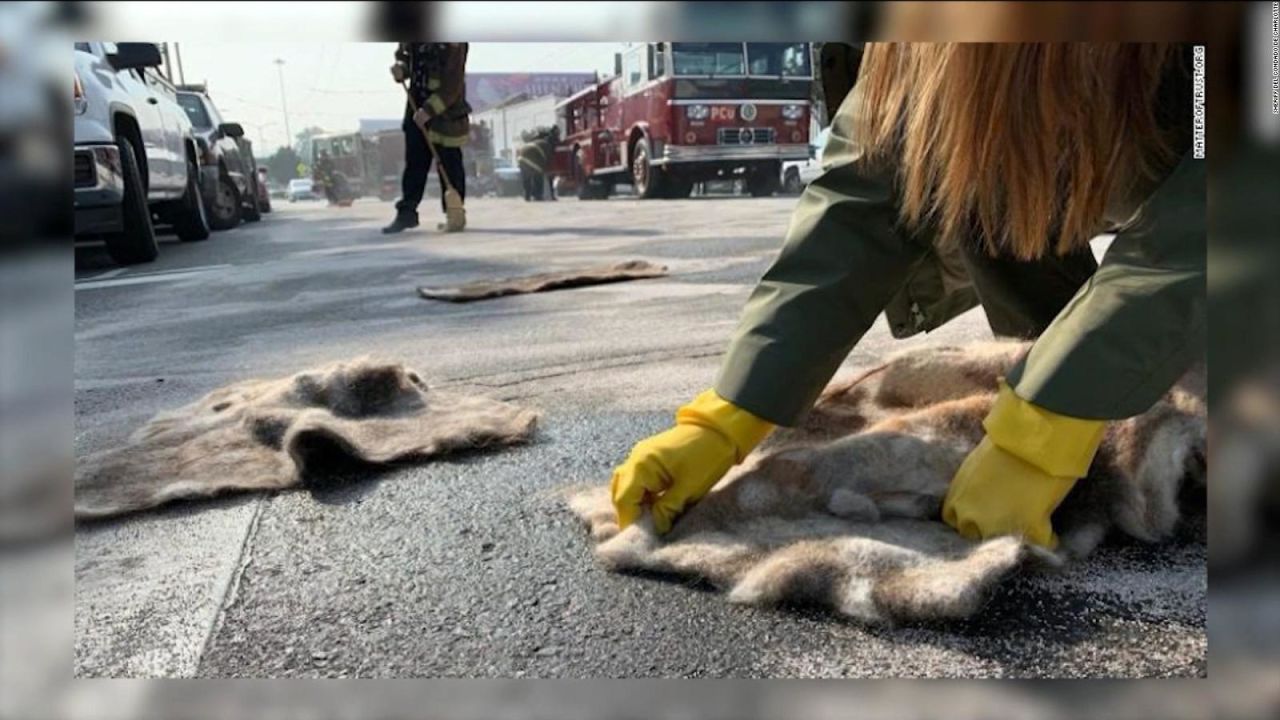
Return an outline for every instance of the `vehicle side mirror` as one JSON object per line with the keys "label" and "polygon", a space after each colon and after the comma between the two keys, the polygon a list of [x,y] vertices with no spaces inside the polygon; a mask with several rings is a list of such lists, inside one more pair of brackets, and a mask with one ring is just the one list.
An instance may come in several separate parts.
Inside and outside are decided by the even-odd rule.
{"label": "vehicle side mirror", "polygon": [[218,128],[221,133],[232,138],[239,138],[243,137],[245,133],[243,128],[240,124],[232,122],[227,123],[222,123]]}
{"label": "vehicle side mirror", "polygon": [[161,66],[163,61],[158,46],[153,43],[116,43],[117,52],[108,56],[109,63],[117,70],[137,69]]}

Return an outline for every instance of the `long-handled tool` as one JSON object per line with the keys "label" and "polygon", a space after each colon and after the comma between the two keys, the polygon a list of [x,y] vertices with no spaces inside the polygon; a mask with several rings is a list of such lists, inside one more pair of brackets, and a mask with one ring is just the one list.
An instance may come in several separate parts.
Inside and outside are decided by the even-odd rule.
{"label": "long-handled tool", "polygon": [[[418,125],[431,155],[443,187],[446,221],[443,229],[452,232],[463,230],[466,224],[466,216],[462,198],[452,184],[443,168],[425,125]],[[402,84],[412,111],[416,114],[419,108],[408,86]]]}

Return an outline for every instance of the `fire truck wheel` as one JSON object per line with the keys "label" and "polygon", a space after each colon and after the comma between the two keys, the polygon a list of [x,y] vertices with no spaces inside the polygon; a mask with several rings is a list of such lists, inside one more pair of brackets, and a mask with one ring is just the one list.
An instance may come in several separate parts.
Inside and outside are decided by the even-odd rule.
{"label": "fire truck wheel", "polygon": [[796,168],[792,167],[787,169],[783,184],[783,191],[790,195],[798,195],[803,191],[804,187],[800,179],[799,173]]}
{"label": "fire truck wheel", "polygon": [[664,176],[661,169],[653,167],[650,162],[650,151],[647,139],[641,137],[636,143],[632,152],[631,170],[634,188],[637,196],[643,199],[649,199],[663,197]]}

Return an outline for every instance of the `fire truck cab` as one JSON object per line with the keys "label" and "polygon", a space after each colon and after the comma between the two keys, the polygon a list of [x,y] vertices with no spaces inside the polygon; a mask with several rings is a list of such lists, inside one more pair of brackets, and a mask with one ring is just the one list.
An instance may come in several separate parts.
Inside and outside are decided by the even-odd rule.
{"label": "fire truck cab", "polygon": [[695,182],[740,176],[753,196],[767,196],[779,189],[781,162],[808,158],[812,72],[811,45],[807,43],[674,42],[635,44],[615,58],[615,75],[578,92],[556,106],[562,139],[550,170],[576,189],[581,199],[607,198],[616,184],[631,184],[640,198],[687,198]]}

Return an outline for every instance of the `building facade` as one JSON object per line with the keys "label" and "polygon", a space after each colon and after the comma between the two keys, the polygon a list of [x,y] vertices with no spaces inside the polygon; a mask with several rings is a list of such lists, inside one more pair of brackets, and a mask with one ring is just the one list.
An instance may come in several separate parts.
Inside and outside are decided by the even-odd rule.
{"label": "building facade", "polygon": [[556,123],[555,107],[563,98],[557,95],[519,99],[515,98],[480,112],[473,114],[472,121],[477,124],[483,123],[490,128],[495,156],[513,161],[516,149],[522,144],[521,134],[537,128],[551,126]]}

